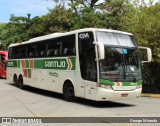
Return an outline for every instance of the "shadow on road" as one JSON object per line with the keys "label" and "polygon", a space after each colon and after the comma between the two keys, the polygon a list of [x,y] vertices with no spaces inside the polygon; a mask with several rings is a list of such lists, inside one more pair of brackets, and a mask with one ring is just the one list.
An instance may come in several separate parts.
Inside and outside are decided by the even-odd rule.
{"label": "shadow on road", "polygon": [[77,103],[84,105],[91,106],[97,108],[109,108],[124,107],[130,107],[135,106],[135,105],[123,103],[119,103],[117,100],[117,102],[107,101],[95,101],[84,99],[78,99]]}
{"label": "shadow on road", "polygon": [[[85,106],[89,106],[97,108],[109,108],[124,107],[131,107],[136,105],[132,104],[120,103],[117,101],[118,102],[106,101],[94,101],[86,99],[79,98],[74,102],[71,103],[85,105]],[[25,89],[22,90],[36,94],[39,94],[40,95],[49,97],[61,100],[65,100],[63,99],[63,95],[58,93],[53,92],[40,89],[28,86],[25,86]],[[14,86],[14,85],[10,83],[10,85]],[[68,102],[67,100],[66,102]]]}

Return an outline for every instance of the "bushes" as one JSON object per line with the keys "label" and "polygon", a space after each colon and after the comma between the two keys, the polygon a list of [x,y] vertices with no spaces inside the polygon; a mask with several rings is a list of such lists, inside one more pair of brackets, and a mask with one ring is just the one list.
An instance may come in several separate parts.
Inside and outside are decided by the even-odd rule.
{"label": "bushes", "polygon": [[142,76],[144,81],[143,82],[143,91],[144,93],[149,91],[149,93],[157,93],[159,92],[160,94],[160,62],[150,62],[152,63],[144,64],[143,63],[142,70]]}

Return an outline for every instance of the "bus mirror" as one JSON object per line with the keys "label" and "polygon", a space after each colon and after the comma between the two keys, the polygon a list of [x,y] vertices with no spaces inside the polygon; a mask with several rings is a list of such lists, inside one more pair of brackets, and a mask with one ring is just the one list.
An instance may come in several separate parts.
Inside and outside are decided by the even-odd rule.
{"label": "bus mirror", "polygon": [[104,53],[105,54],[104,44],[97,42],[92,43],[95,44],[97,48],[98,56],[98,60],[103,60],[105,57]]}
{"label": "bus mirror", "polygon": [[150,62],[151,62],[152,58],[152,54],[151,49],[147,47],[143,47],[139,46],[138,48],[139,48],[140,55],[142,60],[141,63]]}

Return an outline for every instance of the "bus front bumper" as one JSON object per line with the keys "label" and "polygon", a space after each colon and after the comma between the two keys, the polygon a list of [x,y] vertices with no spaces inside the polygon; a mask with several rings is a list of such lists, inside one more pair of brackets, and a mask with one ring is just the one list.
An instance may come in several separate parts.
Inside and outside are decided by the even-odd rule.
{"label": "bus front bumper", "polygon": [[96,97],[96,101],[113,101],[124,100],[137,98],[141,95],[142,89],[142,88],[137,89],[128,91],[117,91],[103,88],[99,87],[97,89]]}

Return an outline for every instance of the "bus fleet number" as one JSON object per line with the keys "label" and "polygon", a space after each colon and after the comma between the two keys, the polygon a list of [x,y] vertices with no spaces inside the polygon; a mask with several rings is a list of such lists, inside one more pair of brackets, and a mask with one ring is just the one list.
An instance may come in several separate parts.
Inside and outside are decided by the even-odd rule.
{"label": "bus fleet number", "polygon": [[8,62],[8,65],[9,67],[13,67],[13,62]]}

